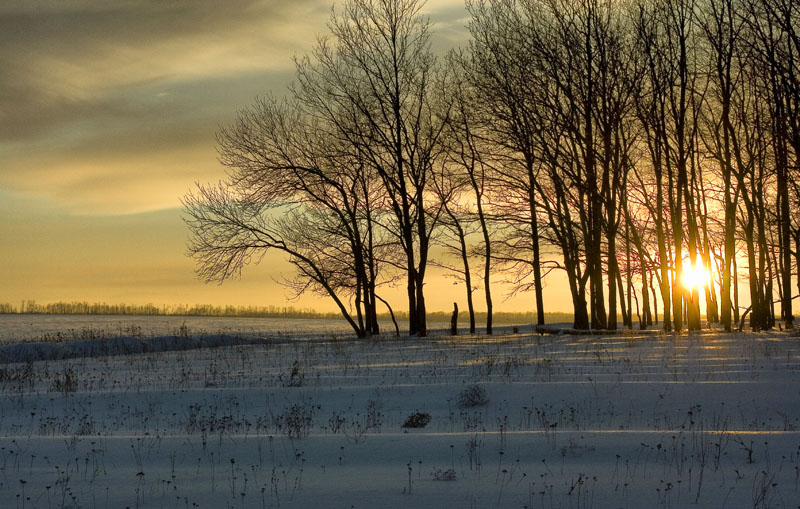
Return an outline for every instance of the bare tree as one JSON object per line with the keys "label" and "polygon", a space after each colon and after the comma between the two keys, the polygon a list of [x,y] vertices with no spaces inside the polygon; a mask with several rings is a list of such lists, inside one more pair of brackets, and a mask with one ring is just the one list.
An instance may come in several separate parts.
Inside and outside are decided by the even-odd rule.
{"label": "bare tree", "polygon": [[[636,312],[642,328],[657,320],[660,299],[665,330],[700,329],[701,285],[709,324],[720,320],[727,331],[748,315],[754,330],[774,326],[777,301],[786,327],[792,327],[792,271],[796,271],[800,293],[800,145],[799,12],[796,2],[785,0],[472,0],[467,4],[472,38],[467,50],[449,55],[446,68],[440,68],[430,49],[428,20],[420,16],[422,0],[349,0],[330,18],[330,36],[320,38],[312,54],[296,59],[297,77],[287,101],[260,100],[219,133],[220,160],[228,169],[228,179],[215,186],[202,186],[185,198],[186,221],[194,233],[189,249],[204,280],[222,282],[271,249],[283,250],[296,272],[283,282],[299,294],[311,290],[331,297],[359,336],[377,333],[378,286],[403,279],[407,290],[410,334],[427,334],[424,284],[429,263],[444,265],[464,282],[471,326],[474,331],[473,291],[483,286],[488,313],[487,332],[492,332],[493,296],[491,276],[501,269],[516,291],[533,290],[539,325],[544,323],[544,280],[551,269],[567,274],[576,328],[616,328],[618,313],[629,328]],[[738,278],[748,282],[751,307],[739,318]],[[709,284],[684,285],[684,274],[703,267]],[[434,242],[450,251],[449,259],[429,260]],[[472,274],[475,259],[481,260],[482,284]]]}
{"label": "bare tree", "polygon": [[[463,197],[467,190],[467,183],[457,166],[448,162],[438,167],[438,171],[433,172],[431,180],[433,189],[440,201],[443,212],[439,220],[441,227],[433,241],[444,248],[445,259],[439,260],[431,260],[431,264],[436,265],[446,270],[458,280],[463,282],[465,288],[470,327],[470,333],[475,333],[475,314],[473,296],[475,289],[472,280],[472,273],[470,261],[470,250],[468,237],[475,231],[475,224],[472,220],[470,211],[465,203]],[[454,256],[461,264],[452,264],[450,260]]]}
{"label": "bare tree", "polygon": [[[659,264],[659,278],[660,294],[664,308],[663,326],[665,331],[672,331],[671,308],[672,295],[671,290],[670,252],[667,244],[668,230],[670,223],[664,209],[665,199],[664,195],[665,151],[665,126],[663,121],[666,115],[666,89],[668,85],[668,77],[671,71],[667,56],[660,43],[663,37],[663,26],[658,21],[658,13],[653,2],[642,2],[639,7],[639,11],[634,23],[640,50],[644,57],[647,72],[643,81],[644,87],[637,103],[638,115],[646,137],[646,142],[650,157],[651,170],[654,176],[655,206],[645,193],[645,198],[650,213],[654,218]],[[648,186],[640,179],[641,191],[646,192]],[[672,211],[670,206],[666,212]]]}
{"label": "bare tree", "polygon": [[[382,183],[392,224],[384,223],[405,255],[410,334],[423,336],[427,334],[424,284],[433,227],[426,209],[429,176],[441,153],[439,143],[444,121],[437,115],[434,85],[435,59],[430,50],[428,21],[418,14],[423,4],[422,0],[350,0],[344,4],[341,14],[333,13],[329,26],[333,37],[320,39],[312,57],[299,59],[297,94],[309,109],[337,127],[337,135],[358,149],[359,159],[374,170]],[[339,122],[343,115],[349,121]]]}
{"label": "bare tree", "polygon": [[484,137],[493,141],[492,155],[495,178],[505,190],[498,197],[512,197],[500,213],[510,237],[496,241],[497,249],[507,248],[505,254],[497,253],[496,260],[503,262],[515,272],[514,282],[517,289],[528,288],[522,282],[531,273],[535,299],[538,325],[544,325],[543,264],[541,256],[539,214],[536,194],[537,166],[535,132],[543,127],[535,121],[531,79],[535,78],[523,40],[524,22],[518,15],[515,1],[500,1],[492,2],[470,2],[467,7],[473,17],[469,27],[472,37],[470,44],[471,59],[466,69],[469,81],[482,101],[478,105],[490,113]]}
{"label": "bare tree", "polygon": [[[492,259],[492,243],[488,215],[486,209],[487,195],[491,183],[490,166],[485,159],[491,156],[490,144],[483,134],[488,130],[487,125],[486,111],[477,106],[481,99],[475,88],[468,82],[467,71],[471,65],[466,54],[451,52],[448,57],[448,94],[452,101],[447,128],[448,165],[453,167],[453,179],[462,183],[470,191],[464,201],[470,204],[471,212],[483,241],[479,249],[475,249],[483,258],[483,286],[487,312],[486,333],[492,335],[493,303],[491,285]],[[470,332],[474,332],[473,325]]]}
{"label": "bare tree", "polygon": [[[769,107],[771,140],[770,144],[776,177],[776,208],[775,221],[779,256],[775,266],[779,274],[778,283],[781,306],[781,315],[788,329],[794,326],[792,311],[791,258],[792,248],[791,241],[793,225],[800,225],[800,218],[792,217],[791,194],[793,189],[795,204],[798,199],[797,187],[792,188],[790,182],[796,182],[800,174],[798,162],[800,155],[800,121],[797,116],[800,111],[800,79],[798,75],[798,53],[800,49],[800,10],[795,2],[779,0],[744,0],[741,9],[741,21],[746,27],[746,41],[751,50],[749,55],[754,62],[753,70],[760,76]],[[797,275],[800,281],[800,268]]]}
{"label": "bare tree", "polygon": [[736,15],[733,0],[711,0],[705,4],[706,10],[700,22],[706,37],[709,50],[709,59],[711,92],[707,97],[707,106],[703,112],[706,125],[705,145],[710,154],[718,161],[723,184],[724,244],[721,295],[721,321],[726,331],[731,331],[731,289],[733,258],[735,251],[735,238],[736,204],[741,188],[736,186],[734,191],[734,166],[732,150],[733,126],[732,111],[735,89],[741,85],[743,69],[737,66],[736,54],[742,28],[741,18]]}
{"label": "bare tree", "polygon": [[[244,266],[254,260],[258,263],[268,249],[283,251],[297,270],[295,277],[284,282],[299,294],[307,290],[327,295],[333,300],[359,337],[377,332],[374,292],[378,270],[372,245],[367,240],[373,227],[366,202],[370,201],[368,169],[342,144],[330,137],[323,126],[302,113],[296,102],[269,100],[258,101],[255,106],[240,113],[238,122],[218,133],[220,160],[229,169],[229,178],[215,186],[198,186],[198,190],[184,197],[185,220],[192,232],[188,253],[198,260],[198,274],[207,281],[221,282],[240,273]],[[355,301],[355,318],[348,301]]]}
{"label": "bare tree", "polygon": [[[445,121],[436,110],[434,92],[435,59],[430,51],[428,22],[419,15],[421,0],[350,0],[343,5],[341,15],[334,10],[329,26],[332,35],[320,38],[312,54],[296,59],[296,82],[291,88],[292,98],[289,102],[263,101],[241,114],[237,124],[219,132],[221,160],[230,170],[228,181],[213,189],[200,187],[198,193],[187,196],[185,204],[194,237],[189,250],[200,261],[200,274],[207,279],[222,281],[265,249],[282,249],[297,268],[297,278],[289,283],[298,293],[308,289],[322,291],[334,299],[359,335],[378,332],[376,308],[379,264],[400,268],[406,273],[411,334],[426,335],[424,284],[432,233],[439,214],[426,208],[440,204],[427,191],[429,176],[442,155],[439,140]],[[353,299],[357,318],[348,317],[340,292],[344,292]],[[395,257],[399,245],[404,261]]]}

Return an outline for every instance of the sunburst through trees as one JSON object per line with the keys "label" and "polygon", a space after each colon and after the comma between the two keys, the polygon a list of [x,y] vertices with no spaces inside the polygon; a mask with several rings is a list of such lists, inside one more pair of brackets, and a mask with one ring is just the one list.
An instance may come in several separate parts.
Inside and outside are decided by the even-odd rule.
{"label": "sunburst through trees", "polygon": [[[297,292],[314,291],[332,298],[359,336],[379,333],[376,315],[382,287],[402,281],[407,289],[410,334],[426,335],[425,279],[429,263],[454,270],[465,283],[470,312],[474,290],[483,285],[491,332],[492,274],[511,283],[515,291],[531,292],[539,323],[544,323],[544,283],[554,270],[565,273],[572,298],[575,328],[617,328],[618,324],[648,326],[661,321],[664,330],[699,329],[704,317],[730,330],[748,314],[753,330],[774,327],[777,318],[792,327],[792,298],[800,293],[800,71],[800,10],[794,1],[772,0],[468,0],[470,39],[466,48],[437,59],[430,47],[431,26],[419,0],[348,0],[331,16],[330,35],[321,38],[312,54],[296,59],[296,77],[286,100],[266,99],[243,111],[235,124],[219,131],[220,160],[230,170],[228,179],[214,186],[202,186],[184,199],[186,221],[193,233],[188,252],[198,260],[198,274],[209,281],[223,281],[271,248],[285,252],[297,273],[287,284]],[[431,248],[448,245],[454,260],[432,259]],[[747,287],[747,297],[738,295],[740,283]]]}

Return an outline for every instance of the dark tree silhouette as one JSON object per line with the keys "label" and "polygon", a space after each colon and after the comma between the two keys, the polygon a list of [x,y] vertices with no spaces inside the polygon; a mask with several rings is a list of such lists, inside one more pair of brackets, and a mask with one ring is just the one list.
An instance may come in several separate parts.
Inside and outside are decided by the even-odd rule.
{"label": "dark tree silhouette", "polygon": [[435,88],[436,60],[430,50],[428,22],[418,14],[423,4],[420,0],[350,0],[344,4],[341,15],[334,13],[329,24],[333,36],[321,39],[312,56],[298,59],[298,86],[294,89],[306,108],[336,127],[337,135],[355,148],[362,163],[372,168],[382,184],[385,206],[391,213],[383,218],[383,225],[395,238],[405,257],[410,333],[425,336],[427,332],[424,284],[435,217],[426,213],[430,174],[440,156],[439,139],[445,121],[437,115]]}
{"label": "dark tree silhouette", "polygon": [[[378,270],[372,235],[374,228],[370,214],[375,197],[370,188],[374,179],[350,146],[337,142],[323,124],[303,114],[295,101],[278,101],[271,99],[257,102],[255,106],[240,113],[238,121],[230,127],[222,129],[218,136],[221,162],[229,169],[229,179],[214,186],[198,186],[198,190],[184,197],[185,219],[193,234],[189,244],[189,253],[198,260],[198,274],[207,281],[221,282],[240,273],[244,265],[253,260],[259,261],[269,248],[283,251],[297,270],[296,277],[285,282],[299,294],[308,289],[331,297],[359,336],[377,332],[374,292]],[[348,298],[354,299],[356,316],[352,316],[346,302]]]}
{"label": "dark tree silhouette", "polygon": [[[198,259],[198,274],[208,281],[222,282],[271,249],[284,252],[296,273],[283,282],[298,294],[313,291],[331,297],[359,337],[378,333],[377,308],[379,286],[403,279],[407,290],[410,334],[427,335],[425,288],[427,266],[433,263],[451,270],[465,285],[471,332],[475,330],[474,290],[483,285],[487,310],[487,333],[492,333],[493,300],[492,275],[502,273],[515,292],[532,290],[539,324],[544,324],[544,283],[553,269],[564,270],[572,300],[575,328],[618,328],[618,316],[631,329],[635,312],[643,329],[657,322],[661,307],[664,331],[701,328],[701,287],[708,321],[731,331],[748,317],[755,331],[775,326],[777,302],[784,325],[794,327],[792,299],[800,292],[800,35],[800,9],[790,0],[475,0],[468,2],[470,40],[467,48],[451,52],[442,67],[430,50],[430,28],[420,0],[350,0],[332,14],[329,36],[320,38],[312,54],[296,59],[297,75],[287,100],[261,99],[218,133],[220,156],[229,178],[215,186],[202,186],[184,198],[186,221],[193,233],[188,252]],[[748,284],[750,308],[739,309],[739,281]],[[433,244],[442,246],[443,257],[430,261]],[[482,277],[473,279],[475,260],[480,260]]]}

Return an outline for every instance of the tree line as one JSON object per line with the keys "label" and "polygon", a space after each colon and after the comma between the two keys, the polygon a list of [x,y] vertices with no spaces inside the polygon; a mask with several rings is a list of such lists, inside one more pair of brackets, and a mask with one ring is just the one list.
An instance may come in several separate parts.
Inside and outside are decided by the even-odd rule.
{"label": "tree line", "polygon": [[[292,306],[243,306],[199,304],[191,305],[181,304],[175,305],[90,303],[85,301],[57,302],[42,304],[32,300],[22,300],[20,306],[5,302],[0,302],[0,315],[7,314],[87,315],[159,316],[184,316],[207,317],[244,318],[322,319],[341,319],[340,312],[324,312],[308,308],[299,308]],[[534,322],[537,318],[533,312],[495,312],[492,320],[505,325],[517,325]],[[449,312],[437,311],[428,313],[428,319],[441,325],[447,323],[451,316]],[[378,313],[376,318],[384,323],[393,319],[408,319],[408,312],[398,310],[393,317],[387,312]],[[564,322],[572,320],[572,314],[561,312],[548,312],[545,319],[555,322]],[[473,315],[478,319],[486,319],[488,313],[476,310]],[[461,318],[468,318],[468,314],[462,311]]]}
{"label": "tree line", "polygon": [[97,302],[92,303],[83,301],[39,303],[34,300],[22,300],[19,308],[9,303],[0,303],[0,314],[43,314],[66,315],[125,315],[148,316],[199,316],[222,317],[259,318],[297,318],[301,319],[316,318],[332,319],[341,317],[338,313],[327,313],[305,308],[298,308],[291,306],[243,306],[187,305],[183,304],[173,305],[137,304],[113,304]]}
{"label": "tree line", "polygon": [[[218,131],[218,150],[228,178],[184,196],[185,220],[192,232],[188,249],[203,280],[222,282],[273,248],[285,253],[296,272],[281,282],[297,293],[314,292],[331,298],[359,337],[379,333],[377,314],[383,288],[403,284],[407,290],[409,333],[426,335],[425,279],[430,266],[442,266],[463,281],[472,331],[475,327],[473,295],[481,288],[486,307],[486,331],[492,333],[492,280],[503,279],[517,292],[530,292],[539,325],[545,318],[543,283],[551,272],[564,272],[572,299],[574,328],[612,329],[634,326],[634,314],[642,328],[661,321],[665,330],[700,329],[702,297],[707,320],[730,330],[748,316],[753,330],[769,329],[779,320],[792,327],[792,294],[800,294],[800,86],[797,67],[800,43],[797,2],[783,0],[467,0],[469,42],[440,58],[431,50],[431,27],[420,0],[348,0],[331,14],[329,34],[320,37],[312,53],[295,58],[296,76],[284,98],[269,96],[241,111],[234,123]],[[750,307],[740,306],[739,280],[747,282]],[[705,281],[688,285],[691,273]]]}

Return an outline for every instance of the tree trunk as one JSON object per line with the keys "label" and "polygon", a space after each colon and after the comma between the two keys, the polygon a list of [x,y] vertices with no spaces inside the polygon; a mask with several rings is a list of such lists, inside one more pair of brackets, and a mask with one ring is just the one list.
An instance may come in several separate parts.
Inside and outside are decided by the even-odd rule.
{"label": "tree trunk", "polygon": [[[794,322],[792,303],[791,264],[791,235],[790,231],[791,223],[787,175],[788,171],[784,157],[781,164],[778,164],[777,173],[777,186],[779,206],[779,224],[780,232],[779,237],[780,241],[781,271],[781,284],[783,291],[781,302],[781,316],[787,329],[793,328]],[[800,264],[798,272],[800,278]]]}
{"label": "tree trunk", "polygon": [[[487,310],[486,331],[488,335],[492,335],[493,308],[490,277],[491,269],[491,242],[488,227],[483,208],[482,201],[483,193],[478,184],[475,178],[474,173],[470,172],[470,177],[472,185],[476,195],[476,203],[480,225],[483,237],[485,250],[483,283],[485,292],[485,297]],[[474,332],[474,325],[471,324],[471,332]]]}
{"label": "tree trunk", "polygon": [[621,272],[617,266],[616,275],[617,273],[617,286],[619,290],[620,304],[620,312],[622,316],[623,321],[623,325],[631,328],[630,324],[632,324],[632,317],[631,319],[632,308],[626,306],[625,300],[625,293],[624,286],[622,281]]}
{"label": "tree trunk", "polygon": [[652,304],[650,308],[650,318],[648,321],[648,325],[658,325],[659,321],[658,316],[658,306],[657,299],[658,295],[652,285],[653,280],[652,276],[649,272],[648,283],[651,293],[648,297],[648,299]]}
{"label": "tree trunk", "polygon": [[653,320],[651,313],[649,294],[647,274],[647,270],[643,266],[641,271],[642,283],[642,294],[643,320],[640,325],[640,329],[644,329],[653,324]]}
{"label": "tree trunk", "polygon": [[[628,320],[627,324],[629,329],[632,329],[633,324],[632,321],[632,305],[631,300],[633,292],[634,294],[632,279],[631,263],[630,228],[627,219],[625,224],[626,228],[625,244],[626,248],[626,286],[628,315]],[[638,298],[637,300],[637,310],[638,308]]]}
{"label": "tree trunk", "polygon": [[388,302],[376,294],[375,295],[376,299],[379,300],[384,303],[384,304],[387,308],[390,314],[391,319],[395,327],[397,337],[400,333],[399,331],[399,327],[392,309]]}
{"label": "tree trunk", "polygon": [[[470,268],[465,237],[464,231],[453,214],[452,215],[448,209],[448,214],[451,214],[451,219],[455,222],[460,243],[460,249],[464,273],[466,294],[470,324],[470,333],[475,333],[475,315],[472,292],[471,270]],[[487,333],[491,334],[491,330]]]}
{"label": "tree trunk", "polygon": [[[622,292],[621,278],[619,274],[619,269],[616,257],[617,256],[616,249],[615,235],[612,227],[609,226],[609,232],[607,236],[608,250],[607,266],[608,288],[609,295],[608,300],[609,304],[606,328],[610,330],[617,330],[617,285],[619,281],[619,290]],[[624,302],[621,303],[623,308],[622,313],[625,320]]]}
{"label": "tree trunk", "polygon": [[544,325],[545,323],[541,269],[539,238],[537,210],[534,194],[536,186],[533,170],[533,162],[528,155],[526,163],[529,183],[528,201],[530,216],[531,237],[535,294],[537,314],[537,325]]}
{"label": "tree trunk", "polygon": [[739,315],[739,298],[738,275],[738,264],[736,260],[735,253],[734,255],[732,265],[732,269],[733,273],[732,280],[734,297],[733,308],[734,321],[738,323],[740,318]]}
{"label": "tree trunk", "polygon": [[671,300],[669,281],[669,264],[667,254],[666,236],[664,231],[663,196],[663,189],[662,174],[660,170],[656,170],[657,202],[656,227],[659,262],[659,266],[661,275],[659,284],[662,301],[664,307],[663,318],[663,328],[666,333],[672,330],[671,312],[670,308]]}
{"label": "tree trunk", "polygon": [[[491,272],[491,243],[481,203],[479,197],[478,205],[479,218],[484,239],[485,252],[484,275],[484,283],[486,305],[487,309],[486,328],[486,334],[492,335],[493,307],[490,276]],[[474,332],[474,328],[471,324],[472,332]]]}
{"label": "tree trunk", "polygon": [[424,211],[419,211],[418,218],[419,258],[419,269],[417,272],[416,291],[417,319],[417,336],[422,337],[427,336],[426,307],[424,293],[424,280],[426,271],[429,243]]}

